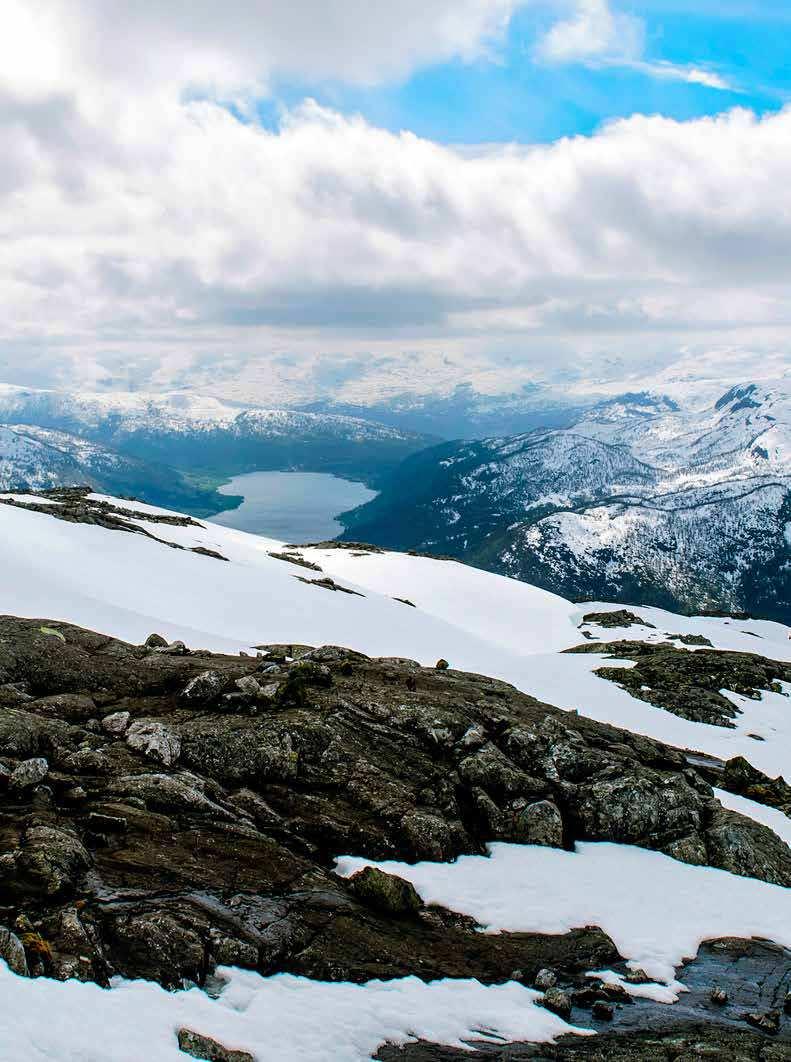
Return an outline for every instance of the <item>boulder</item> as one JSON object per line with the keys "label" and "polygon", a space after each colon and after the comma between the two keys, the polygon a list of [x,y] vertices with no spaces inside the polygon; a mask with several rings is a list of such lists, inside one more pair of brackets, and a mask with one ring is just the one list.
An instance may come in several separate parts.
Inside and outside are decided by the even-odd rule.
{"label": "boulder", "polygon": [[181,694],[182,699],[189,701],[208,702],[220,695],[223,687],[223,680],[217,672],[212,670],[207,670],[194,677],[184,688]]}
{"label": "boulder", "polygon": [[349,880],[349,885],[353,893],[364,903],[380,911],[397,916],[407,916],[416,914],[423,908],[423,902],[412,884],[406,880],[373,867],[367,867],[352,876]]}
{"label": "boulder", "polygon": [[512,839],[520,843],[560,848],[563,844],[563,822],[559,808],[553,801],[543,800],[533,803],[519,802],[514,806],[512,816]]}

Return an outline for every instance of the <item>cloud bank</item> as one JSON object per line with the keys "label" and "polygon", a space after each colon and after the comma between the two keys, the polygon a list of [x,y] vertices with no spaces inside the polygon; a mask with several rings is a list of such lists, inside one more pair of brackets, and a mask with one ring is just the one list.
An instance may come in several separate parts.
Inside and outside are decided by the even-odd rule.
{"label": "cloud bank", "polygon": [[[244,363],[247,356],[336,345],[360,352],[383,345],[514,352],[523,344],[538,361],[586,336],[629,345],[635,335],[748,334],[787,327],[791,226],[791,109],[760,119],[742,110],[690,122],[639,116],[613,123],[595,134],[531,148],[506,145],[460,151],[306,103],[285,114],[275,131],[256,122],[251,100],[277,71],[313,68],[321,76],[375,81],[451,55],[471,59],[493,47],[515,7],[513,0],[419,0],[395,6],[361,1],[245,0],[158,3],[148,0],[120,7],[96,0],[70,5],[53,0],[11,1],[0,48],[0,219],[0,355],[11,375],[33,365],[38,383],[50,368],[102,376],[108,351],[135,352],[143,365],[167,358],[182,367],[193,357]],[[623,56],[640,55],[638,33]]]}

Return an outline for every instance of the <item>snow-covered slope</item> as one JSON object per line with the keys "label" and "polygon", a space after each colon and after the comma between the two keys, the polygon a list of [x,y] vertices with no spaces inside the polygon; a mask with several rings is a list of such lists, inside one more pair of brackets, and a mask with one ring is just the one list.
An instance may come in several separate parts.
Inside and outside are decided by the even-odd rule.
{"label": "snow-covered slope", "polygon": [[789,532],[791,525],[791,386],[787,378],[777,383],[733,388],[706,410],[684,411],[674,401],[643,394],[625,396],[596,407],[571,428],[467,444],[449,444],[413,457],[378,498],[347,516],[348,536],[392,546],[451,554],[573,597],[592,597],[694,610],[750,611],[787,621],[791,616]]}
{"label": "snow-covered slope", "polygon": [[[131,523],[156,538],[110,530],[96,523],[76,523],[15,505],[0,504],[0,536],[3,542],[0,613],[64,620],[139,644],[153,631],[196,647],[235,653],[267,642],[346,646],[373,656],[407,657],[429,666],[444,658],[455,668],[499,678],[548,702],[725,760],[741,754],[766,774],[791,776],[791,712],[774,711],[771,693],[763,694],[769,716],[763,742],[752,740],[754,702],[745,703],[744,719],[732,729],[690,722],[637,699],[594,673],[597,667],[610,662],[597,655],[557,655],[585,641],[580,626],[584,614],[615,606],[577,605],[534,586],[451,561],[394,553],[320,547],[292,549],[276,541],[208,523],[192,522],[183,527],[155,522],[166,510],[94,495],[122,511],[136,511]],[[654,627],[631,627],[619,636],[651,642],[676,634],[704,636],[717,649],[759,653],[774,660],[791,661],[789,629],[778,623],[707,618],[688,619],[658,610],[645,610]],[[312,581],[328,578],[352,593],[329,589]],[[226,561],[192,552],[195,548],[219,553]],[[597,631],[604,647],[612,632]],[[313,569],[272,554],[316,565]]]}

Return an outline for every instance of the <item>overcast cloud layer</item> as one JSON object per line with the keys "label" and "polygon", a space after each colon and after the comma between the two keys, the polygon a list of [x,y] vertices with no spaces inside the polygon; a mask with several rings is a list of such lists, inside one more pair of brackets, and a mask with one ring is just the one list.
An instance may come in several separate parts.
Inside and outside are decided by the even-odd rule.
{"label": "overcast cloud layer", "polygon": [[[495,146],[455,150],[403,133],[396,135],[305,101],[270,131],[255,121],[254,102],[278,73],[371,82],[403,75],[427,62],[492,55],[518,0],[403,0],[397,5],[366,0],[225,0],[115,5],[102,0],[5,0],[0,48],[0,289],[2,378],[33,382],[103,381],[130,358],[160,383],[193,367],[203,383],[264,365],[270,353],[297,358],[347,351],[356,366],[367,352],[424,351],[434,365],[440,351],[477,362],[523,351],[530,368],[600,347],[653,354],[664,344],[774,345],[788,325],[791,272],[791,109],[760,119],[743,110],[689,122],[638,116],[612,124],[596,134],[538,147]],[[578,25],[592,19],[607,39],[587,49],[610,61],[641,62],[639,27],[600,3],[558,4],[558,21],[543,43],[546,61],[568,61],[582,46]]]}

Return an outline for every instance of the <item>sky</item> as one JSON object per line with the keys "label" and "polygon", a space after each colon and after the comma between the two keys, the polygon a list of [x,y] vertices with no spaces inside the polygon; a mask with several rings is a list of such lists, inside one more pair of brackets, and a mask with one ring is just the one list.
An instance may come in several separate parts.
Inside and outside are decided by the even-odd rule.
{"label": "sky", "polygon": [[676,364],[729,363],[736,375],[791,366],[788,344],[791,217],[791,69],[786,59],[791,6],[779,0],[348,0],[142,0],[121,6],[108,0],[5,0],[0,17],[0,380],[30,386],[94,389],[194,389],[242,402],[294,404],[329,397],[365,403],[406,392],[446,393],[463,384],[500,395],[535,385],[582,389],[647,378]]}

